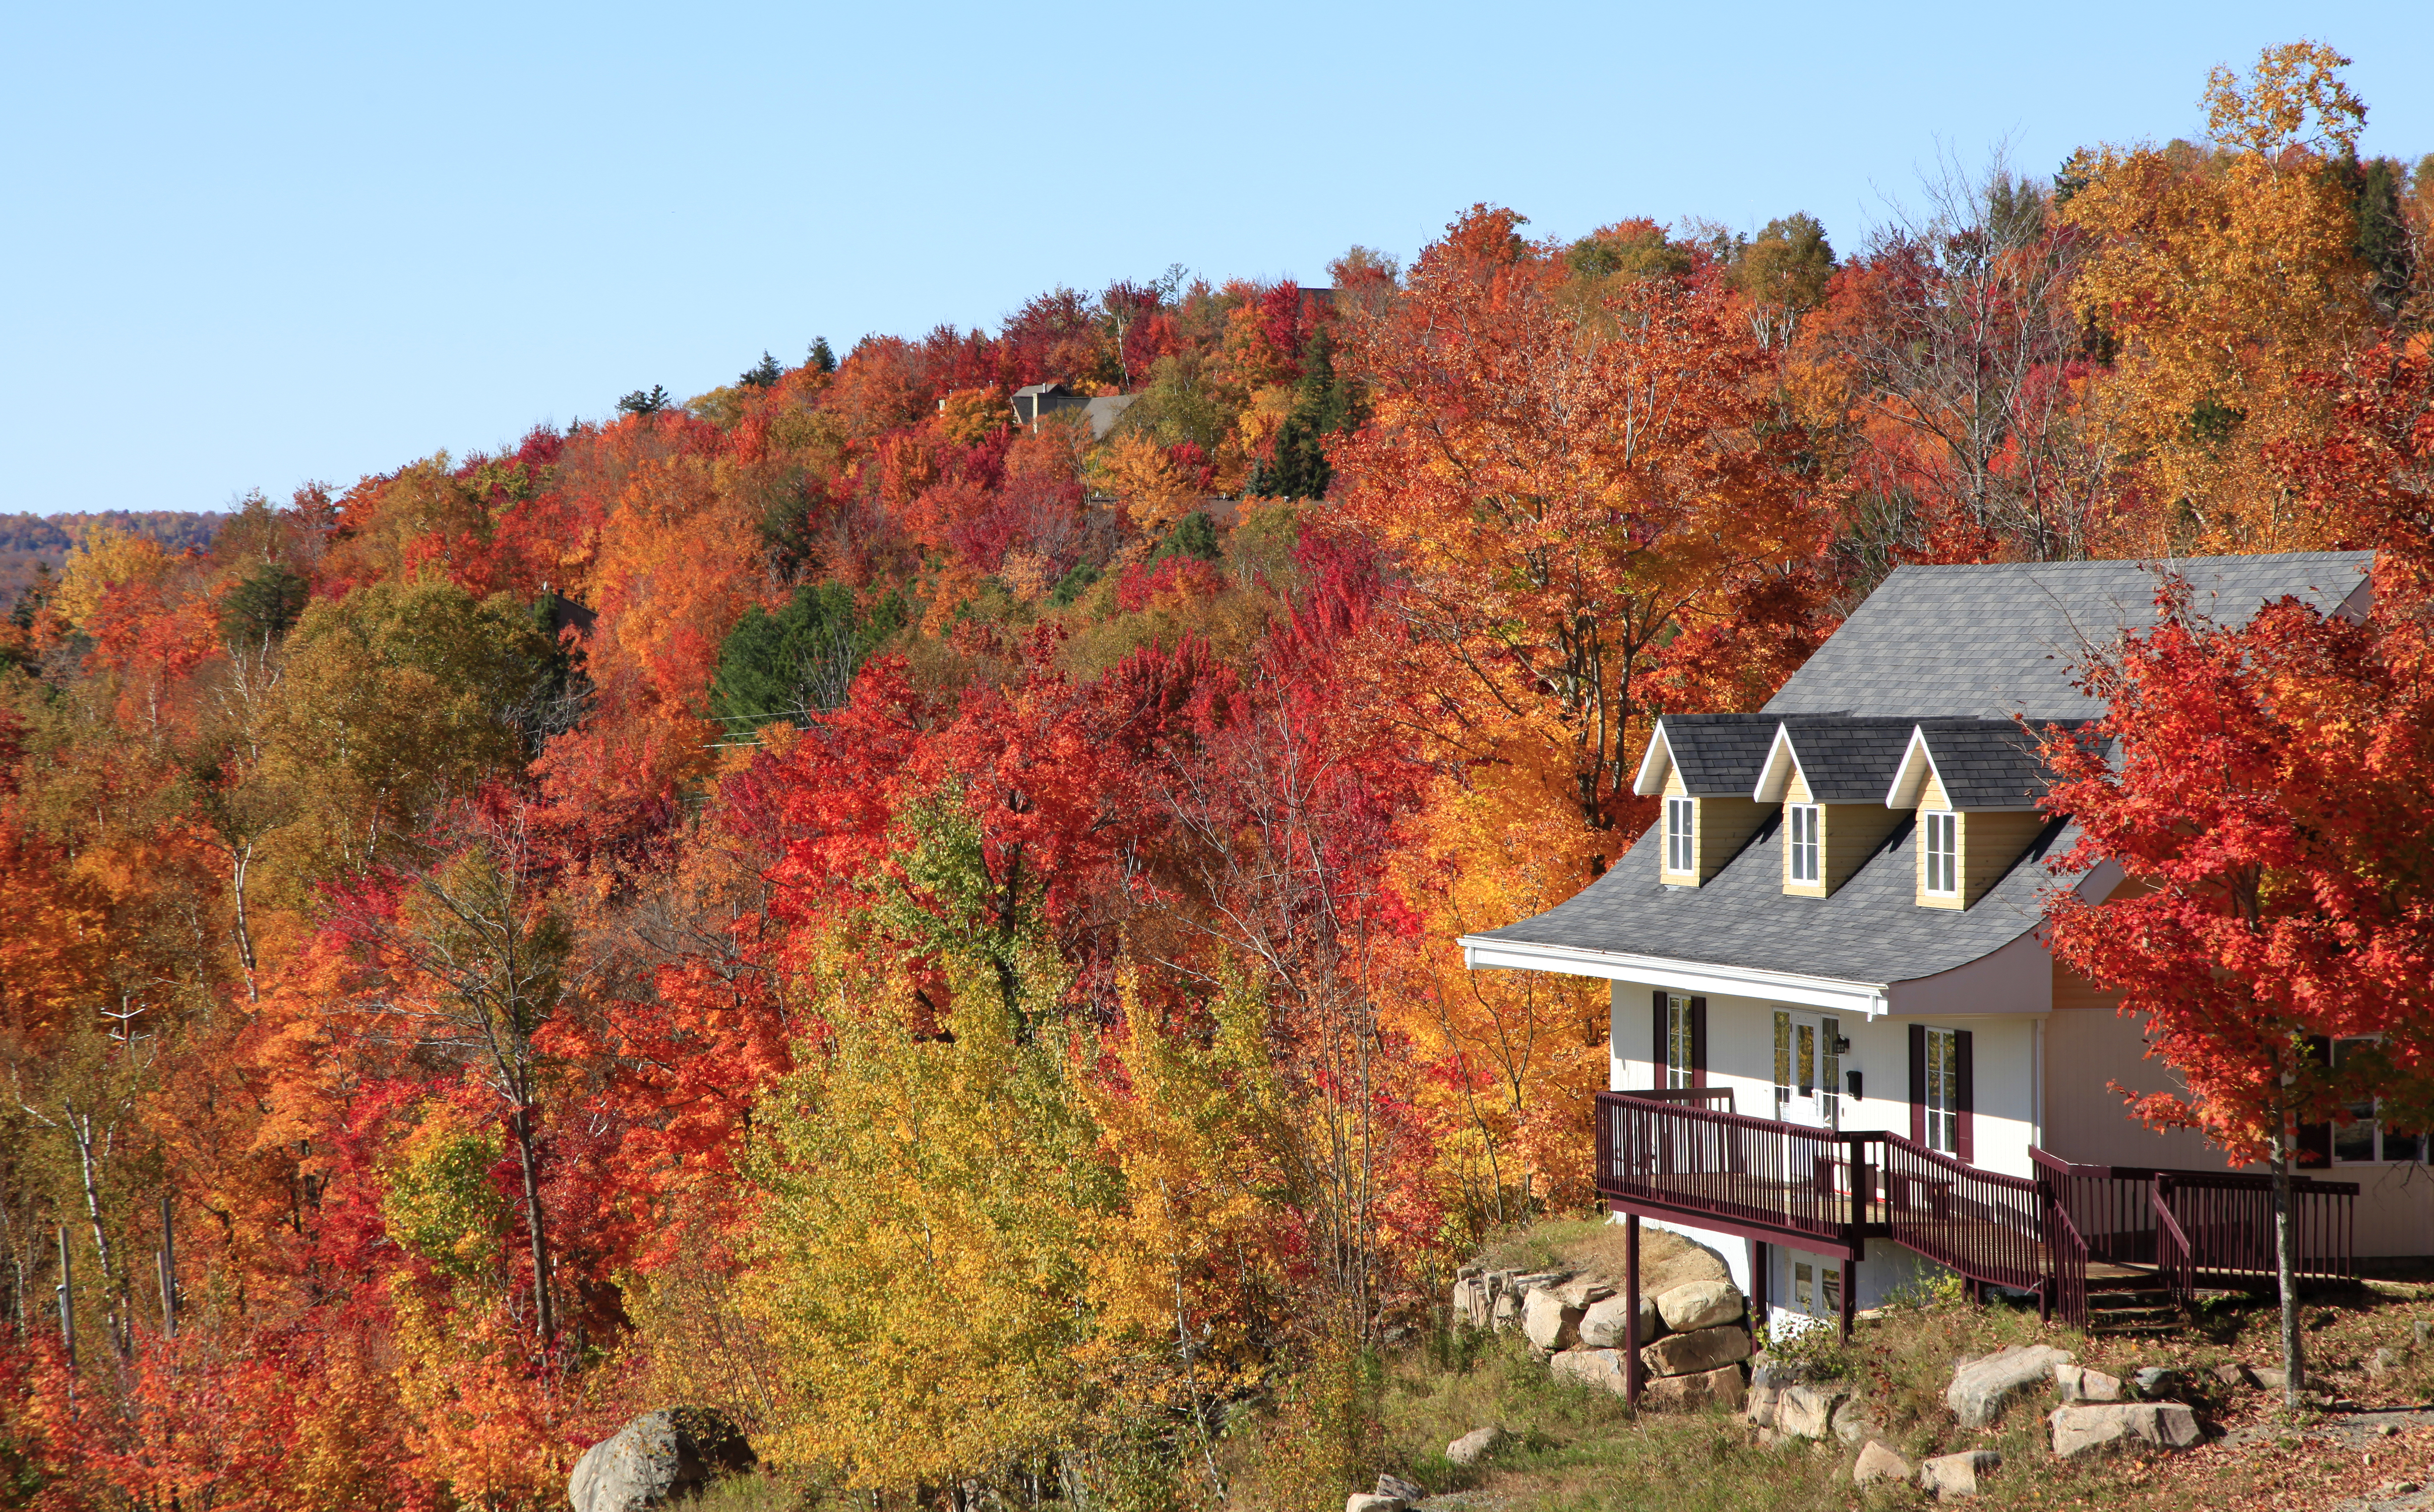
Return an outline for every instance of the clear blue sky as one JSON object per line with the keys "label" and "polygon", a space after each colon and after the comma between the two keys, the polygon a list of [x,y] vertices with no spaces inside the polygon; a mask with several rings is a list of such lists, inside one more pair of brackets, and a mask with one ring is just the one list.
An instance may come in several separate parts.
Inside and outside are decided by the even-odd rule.
{"label": "clear blue sky", "polygon": [[2412,158],[2434,149],[2434,4],[1875,6],[1024,6],[961,7],[32,6],[13,11],[0,68],[7,229],[0,241],[0,511],[222,507],[252,486],[281,497],[307,478],[343,484],[435,450],[495,448],[540,421],[603,416],[622,392],[660,382],[681,398],[730,380],[766,348],[793,364],[811,339],[995,322],[1035,292],[1185,265],[1203,274],[1324,278],[1325,263],[1356,242],[1407,256],[1473,200],[1514,205],[1543,233],[1576,233],[1624,215],[1707,216],[1745,229],[1805,208],[1847,248],[1943,146],[1974,162],[2006,137],[2021,168],[2043,174],[2078,144],[2197,134],[2204,70],[2305,34],[2342,48],[2371,112],[2367,149]]}

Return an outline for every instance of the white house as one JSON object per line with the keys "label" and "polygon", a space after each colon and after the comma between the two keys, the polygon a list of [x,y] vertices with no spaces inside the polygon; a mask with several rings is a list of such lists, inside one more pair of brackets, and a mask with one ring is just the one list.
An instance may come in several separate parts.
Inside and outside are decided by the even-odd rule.
{"label": "white house", "polygon": [[[1470,966],[1592,976],[1611,981],[1611,1093],[1599,1098],[1600,1189],[1615,1210],[1691,1233],[1723,1253],[1742,1284],[1776,1314],[1847,1315],[1937,1264],[1980,1283],[2025,1289],[2083,1319],[2090,1289],[2254,1283],[2271,1252],[2262,1178],[2233,1173],[2192,1133],[2157,1133],[2129,1117],[2115,1085],[2157,1091],[2168,1076],[2108,997],[2057,966],[2039,939],[2043,892],[2064,884],[2099,902],[2119,879],[2111,867],[2064,880],[2044,864],[2075,841],[2068,820],[2043,815],[2036,734],[2100,712],[2072,681],[2082,653],[2154,622],[2155,573],[2138,563],[2097,563],[1899,568],[1759,713],[1664,717],[1637,773],[1637,792],[1662,800],[1660,819],[1605,875],[1549,912],[1463,941]],[[2301,1205],[2311,1270],[2346,1270],[2354,1256],[2434,1252],[2434,1192],[2420,1142],[2377,1130],[2371,1118],[2311,1138],[2322,1164]],[[2372,557],[2363,552],[2181,561],[2200,612],[2232,624],[2286,593],[2323,607],[2362,607]]]}

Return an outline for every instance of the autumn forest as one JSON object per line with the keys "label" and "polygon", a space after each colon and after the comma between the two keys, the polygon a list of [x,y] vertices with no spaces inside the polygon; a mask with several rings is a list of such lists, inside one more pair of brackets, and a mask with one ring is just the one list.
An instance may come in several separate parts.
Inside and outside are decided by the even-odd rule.
{"label": "autumn forest", "polygon": [[991,332],[946,327],[759,364],[698,398],[638,388],[611,415],[233,512],[205,544],[95,519],[24,577],[0,653],[0,1508],[537,1508],[561,1505],[574,1455],[644,1407],[716,1403],[816,1497],[902,1509],[965,1481],[1079,1506],[1315,1505],[1359,1460],[1363,1362],[1425,1331],[1454,1265],[1500,1226],[1589,1205],[1588,1096],[1608,1076],[1603,983],[1465,969],[1454,938],[1549,908],[1600,874],[1652,819],[1630,778],[1655,714],[1756,708],[1894,565],[2381,548],[2397,574],[2434,567],[2434,162],[2364,159],[2340,58],[2300,43],[2203,82],[2204,140],[2087,146],[2045,176],[2003,164],[1941,173],[1853,246],[1796,212],[1750,232],[1637,219],[1546,239],[1517,210],[1474,205],[1408,262],[1355,246],[1317,287],[1167,275],[1037,297]]}

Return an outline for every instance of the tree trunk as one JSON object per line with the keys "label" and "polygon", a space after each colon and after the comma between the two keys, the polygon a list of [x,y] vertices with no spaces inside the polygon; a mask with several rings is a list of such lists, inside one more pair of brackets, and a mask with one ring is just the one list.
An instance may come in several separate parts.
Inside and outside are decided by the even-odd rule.
{"label": "tree trunk", "polygon": [[2300,1408],[2304,1370],[2304,1357],[2299,1325],[2290,1162],[2291,1142],[2287,1125],[2273,1139],[2271,1153],[2271,1190],[2283,1367],[2285,1373],[2284,1406],[2293,1412]]}
{"label": "tree trunk", "polygon": [[530,1104],[518,1109],[511,1122],[518,1147],[526,1209],[538,1330],[544,1350],[554,1342],[555,1321],[550,1289],[548,1258],[543,1219],[539,1196],[538,1161],[532,1130]]}

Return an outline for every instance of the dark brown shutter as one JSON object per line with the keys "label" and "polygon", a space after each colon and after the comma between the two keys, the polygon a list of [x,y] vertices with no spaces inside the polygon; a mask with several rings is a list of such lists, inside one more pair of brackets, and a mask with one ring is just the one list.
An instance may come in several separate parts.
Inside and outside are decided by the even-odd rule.
{"label": "dark brown shutter", "polygon": [[1660,990],[1654,994],[1654,1047],[1653,1058],[1654,1064],[1653,1087],[1661,1090],[1669,1087],[1668,1064],[1669,1041],[1668,1027],[1668,994]]}
{"label": "dark brown shutter", "polygon": [[1963,1163],[1974,1163],[1974,1090],[1973,1036],[1972,1031],[1956,1031],[1954,1035],[1956,1088],[1955,1129],[1955,1155]]}
{"label": "dark brown shutter", "polygon": [[1689,998],[1691,1071],[1690,1085],[1702,1089],[1707,1085],[1708,1043],[1707,1038],[1707,1001],[1703,995]]}
{"label": "dark brown shutter", "polygon": [[[2299,1125],[2293,1165],[2305,1167],[2330,1166],[2332,1159],[2332,1126],[2330,1122]],[[2310,1056],[2321,1065],[2329,1068],[2332,1062],[2332,1042],[2328,1036],[2309,1036],[2307,1042]]]}
{"label": "dark brown shutter", "polygon": [[1923,1146],[1927,1141],[1927,1076],[1928,1070],[1926,1030],[1924,1026],[1914,1024],[1909,1027],[1909,1094],[1911,1108],[1911,1140]]}

